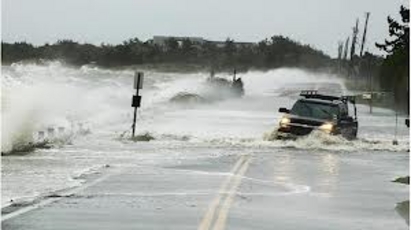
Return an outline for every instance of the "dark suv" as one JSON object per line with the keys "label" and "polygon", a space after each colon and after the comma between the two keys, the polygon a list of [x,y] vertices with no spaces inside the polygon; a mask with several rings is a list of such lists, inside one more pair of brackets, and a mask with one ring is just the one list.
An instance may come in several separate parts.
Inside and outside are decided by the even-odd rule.
{"label": "dark suv", "polygon": [[[310,134],[313,130],[319,130],[329,134],[337,135],[341,135],[347,139],[351,140],[356,138],[358,129],[357,112],[355,101],[355,97],[351,96],[343,96],[339,97],[326,95],[317,94],[317,91],[311,90],[302,91],[300,95],[302,98],[296,101],[291,110],[284,108],[280,108],[278,112],[285,113],[280,122],[277,134],[277,139],[294,139],[301,136]],[[348,103],[352,104],[354,108],[354,116],[350,116],[348,110]]]}

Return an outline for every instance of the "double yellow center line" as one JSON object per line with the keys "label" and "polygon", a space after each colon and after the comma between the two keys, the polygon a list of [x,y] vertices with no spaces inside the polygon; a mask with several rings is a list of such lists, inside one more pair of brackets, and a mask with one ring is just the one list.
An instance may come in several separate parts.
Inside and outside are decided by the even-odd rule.
{"label": "double yellow center line", "polygon": [[[244,175],[247,170],[251,160],[250,156],[246,155],[242,155],[236,163],[230,173],[230,176],[226,178],[226,179],[221,186],[218,194],[214,199],[210,205],[197,230],[207,230],[211,229],[216,230],[221,230],[225,228],[227,218],[229,209],[234,199],[235,192],[239,186]],[[217,215],[215,214],[218,208],[220,207],[219,211]],[[215,221],[212,229],[211,225],[215,218]],[[222,203],[223,198],[225,198],[224,202]]]}

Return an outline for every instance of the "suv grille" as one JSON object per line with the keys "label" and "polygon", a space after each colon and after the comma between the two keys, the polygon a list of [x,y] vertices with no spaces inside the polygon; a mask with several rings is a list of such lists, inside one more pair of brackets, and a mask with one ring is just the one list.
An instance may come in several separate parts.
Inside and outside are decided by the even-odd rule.
{"label": "suv grille", "polygon": [[292,126],[290,126],[290,128],[289,132],[295,135],[306,135],[310,134],[313,129],[308,127]]}

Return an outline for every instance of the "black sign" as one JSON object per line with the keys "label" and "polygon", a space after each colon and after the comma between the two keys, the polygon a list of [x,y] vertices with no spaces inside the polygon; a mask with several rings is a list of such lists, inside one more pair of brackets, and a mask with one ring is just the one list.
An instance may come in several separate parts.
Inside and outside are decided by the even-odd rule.
{"label": "black sign", "polygon": [[141,96],[137,95],[133,95],[132,102],[132,107],[140,107],[141,103]]}

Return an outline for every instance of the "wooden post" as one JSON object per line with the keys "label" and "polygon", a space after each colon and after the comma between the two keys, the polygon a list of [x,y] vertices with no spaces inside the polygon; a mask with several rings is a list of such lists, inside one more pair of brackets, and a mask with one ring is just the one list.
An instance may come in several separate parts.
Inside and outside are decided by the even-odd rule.
{"label": "wooden post", "polygon": [[373,91],[373,84],[371,70],[371,66],[370,61],[368,58],[366,61],[367,69],[367,73],[369,77],[369,84],[370,84],[369,86],[371,98],[370,97],[369,104],[370,114],[372,114],[373,106],[373,96],[374,98]]}
{"label": "wooden post", "polygon": [[372,101],[372,96],[373,98],[372,93],[371,91],[371,97],[369,101],[369,113],[372,114],[372,106],[373,108]]}

